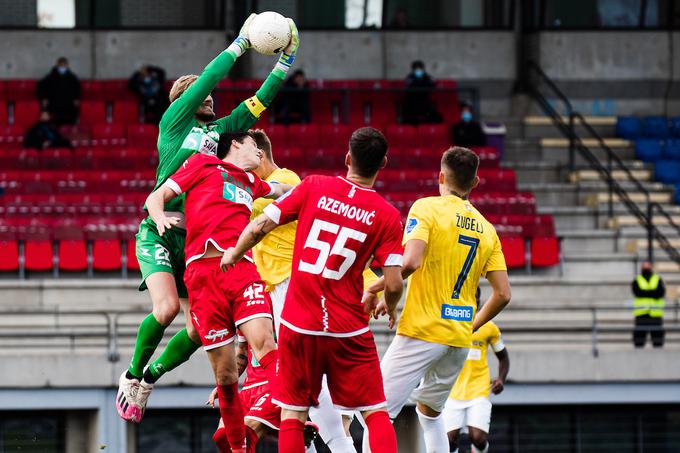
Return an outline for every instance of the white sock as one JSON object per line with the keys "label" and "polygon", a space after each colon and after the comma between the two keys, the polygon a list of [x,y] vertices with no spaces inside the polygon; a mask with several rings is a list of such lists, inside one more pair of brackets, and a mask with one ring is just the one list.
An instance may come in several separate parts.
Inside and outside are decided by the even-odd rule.
{"label": "white sock", "polygon": [[474,444],[471,445],[471,449],[472,453],[487,453],[489,449],[489,443],[488,440],[484,448],[484,449],[481,450],[477,448]]}
{"label": "white sock", "polygon": [[416,408],[416,412],[421,426],[424,432],[424,437],[427,453],[449,453],[449,444],[444,422],[443,418],[441,414],[437,417],[430,417],[423,414]]}
{"label": "white sock", "polygon": [[312,443],[309,448],[308,446],[305,451],[307,453],[317,453],[315,446],[313,441]]}
{"label": "white sock", "polygon": [[331,449],[332,453],[356,453],[352,442],[348,445],[345,440],[347,437],[345,433],[340,411],[334,407],[327,385],[326,377],[324,375],[321,391],[318,397],[319,406],[310,408],[309,414],[311,421],[319,427],[319,435],[324,442],[330,447],[332,443],[336,448]]}

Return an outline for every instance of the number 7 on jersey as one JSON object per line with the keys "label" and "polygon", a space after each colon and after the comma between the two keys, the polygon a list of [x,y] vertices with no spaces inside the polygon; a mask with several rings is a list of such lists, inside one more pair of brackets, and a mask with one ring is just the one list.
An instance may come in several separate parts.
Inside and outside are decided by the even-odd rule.
{"label": "number 7 on jersey", "polygon": [[459,234],[458,243],[469,248],[466,258],[456,281],[451,298],[454,299],[459,299],[461,290],[470,270],[475,258],[480,240],[476,238]]}

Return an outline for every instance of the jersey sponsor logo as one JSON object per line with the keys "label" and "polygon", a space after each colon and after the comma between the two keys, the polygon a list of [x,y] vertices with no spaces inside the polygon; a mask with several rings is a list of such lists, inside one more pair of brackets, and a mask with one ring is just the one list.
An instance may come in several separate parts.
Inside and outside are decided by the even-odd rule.
{"label": "jersey sponsor logo", "polygon": [[245,205],[251,212],[253,205],[253,198],[248,191],[236,186],[235,184],[226,181],[227,176],[223,172],[223,176],[225,180],[223,187],[223,198],[234,203]]}
{"label": "jersey sponsor logo", "polygon": [[217,150],[218,143],[210,137],[206,135],[203,135],[198,149],[198,152],[202,154],[215,155]]}
{"label": "jersey sponsor logo", "polygon": [[351,220],[355,220],[368,225],[372,225],[376,215],[375,211],[368,211],[332,198],[330,197],[322,196],[317,203],[317,208],[336,214],[341,215]]}
{"label": "jersey sponsor logo", "polygon": [[208,333],[208,334],[204,336],[205,339],[209,341],[215,341],[217,340],[222,341],[229,336],[229,331],[228,329],[224,329],[220,330],[211,329]]}
{"label": "jersey sponsor logo", "polygon": [[170,260],[170,253],[166,248],[159,244],[155,244],[155,253],[154,258],[156,262],[156,265],[168,266],[172,267]]}
{"label": "jersey sponsor logo", "polygon": [[408,218],[406,226],[406,233],[409,234],[415,229],[418,224],[418,220],[415,218]]}
{"label": "jersey sponsor logo", "polygon": [[482,234],[484,233],[484,228],[483,224],[476,219],[469,217],[456,214],[456,227],[475,232]]}
{"label": "jersey sponsor logo", "polygon": [[467,360],[476,361],[477,361],[481,360],[482,352],[480,349],[474,348],[470,348],[467,356]]}
{"label": "jersey sponsor logo", "polygon": [[197,133],[195,127],[187,136],[184,140],[181,146],[182,149],[188,149],[194,151],[198,151],[202,140],[203,134],[199,128]]}
{"label": "jersey sponsor logo", "polygon": [[472,321],[473,313],[472,307],[465,307],[443,304],[441,312],[441,319],[448,319],[458,321]]}

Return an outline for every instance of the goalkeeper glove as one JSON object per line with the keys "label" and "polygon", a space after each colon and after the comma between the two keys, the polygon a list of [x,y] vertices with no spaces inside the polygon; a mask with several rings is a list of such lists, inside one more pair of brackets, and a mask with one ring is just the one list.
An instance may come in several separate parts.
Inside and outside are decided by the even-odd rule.
{"label": "goalkeeper glove", "polygon": [[285,77],[295,59],[299,45],[299,34],[296,25],[292,19],[288,18],[291,30],[291,39],[289,44],[283,51],[274,69],[282,72]]}
{"label": "goalkeeper glove", "polygon": [[231,43],[227,49],[233,53],[234,53],[237,58],[244,54],[247,49],[251,47],[251,44],[248,38],[248,29],[252,20],[256,17],[256,13],[251,13],[242,26],[236,39]]}

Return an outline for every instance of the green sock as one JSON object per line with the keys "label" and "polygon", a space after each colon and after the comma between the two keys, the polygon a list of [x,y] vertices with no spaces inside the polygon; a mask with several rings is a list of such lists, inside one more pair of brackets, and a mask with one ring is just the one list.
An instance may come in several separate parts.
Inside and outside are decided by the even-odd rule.
{"label": "green sock", "polygon": [[151,312],[142,322],[138,330],[135,348],[128,372],[136,378],[141,379],[146,365],[156,349],[162,338],[166,327],[161,325],[155,318]]}
{"label": "green sock", "polygon": [[145,381],[152,383],[156,382],[163,374],[172,370],[188,360],[193,353],[201,346],[193,342],[188,335],[186,327],[174,335],[158,358],[150,364],[144,376]]}

